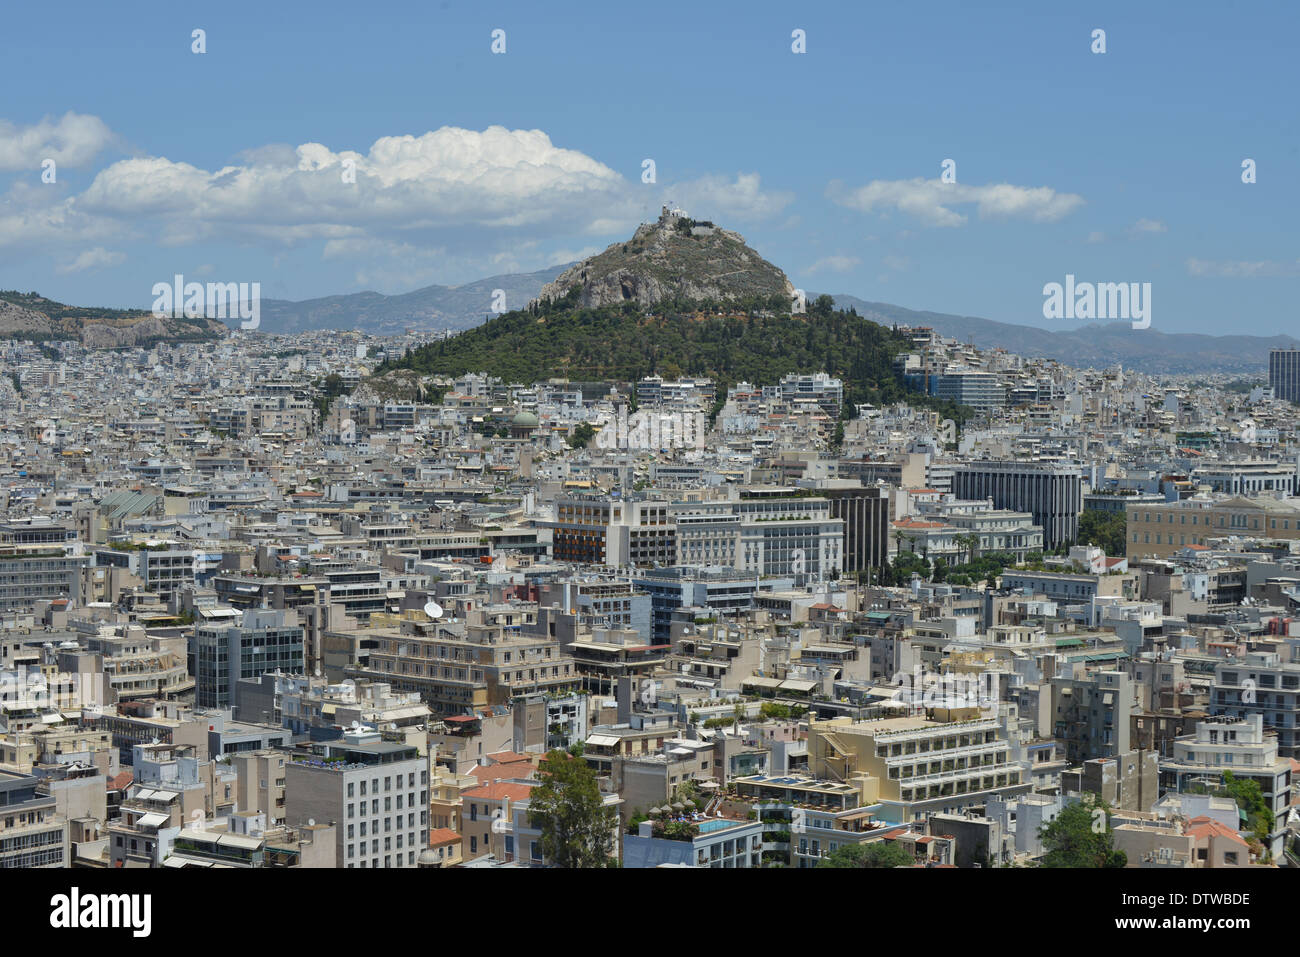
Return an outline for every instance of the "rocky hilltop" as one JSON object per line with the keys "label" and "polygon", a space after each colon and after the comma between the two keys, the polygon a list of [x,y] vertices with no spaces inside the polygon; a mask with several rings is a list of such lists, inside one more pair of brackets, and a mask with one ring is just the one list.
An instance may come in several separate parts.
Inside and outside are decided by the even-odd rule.
{"label": "rocky hilltop", "polygon": [[218,340],[229,333],[224,324],[214,319],[157,318],[146,311],[71,306],[51,300],[34,293],[10,291],[0,291],[0,338],[34,340],[75,340],[90,348],[147,347],[159,342]]}
{"label": "rocky hilltop", "polygon": [[612,245],[602,252],[571,267],[541,289],[539,301],[558,301],[579,288],[578,304],[591,308],[631,301],[647,308],[663,300],[719,301],[753,295],[793,297],[794,287],[782,270],[768,262],[747,246],[742,235],[707,222],[693,220],[680,210],[664,208],[657,222],[641,225],[629,241]]}

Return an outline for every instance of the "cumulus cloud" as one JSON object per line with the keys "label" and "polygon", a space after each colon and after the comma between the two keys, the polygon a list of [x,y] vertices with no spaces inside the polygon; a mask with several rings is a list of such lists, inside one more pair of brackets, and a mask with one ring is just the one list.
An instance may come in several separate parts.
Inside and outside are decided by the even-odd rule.
{"label": "cumulus cloud", "polygon": [[1294,262],[1260,261],[1212,261],[1189,258],[1186,264],[1189,275],[1196,277],[1237,278],[1249,279],[1258,278],[1287,278],[1300,276],[1300,259]]}
{"label": "cumulus cloud", "polygon": [[1034,222],[1056,222],[1076,209],[1085,202],[1080,195],[1059,192],[1049,187],[1025,187],[1008,184],[970,185],[918,178],[909,180],[877,180],[853,189],[836,180],[828,186],[827,197],[841,206],[863,212],[896,211],[915,217],[929,225],[948,227],[962,226],[969,218],[954,207],[974,206],[980,219],[1022,219]]}
{"label": "cumulus cloud", "polygon": [[730,180],[724,177],[711,175],[672,186],[669,191],[673,200],[699,218],[709,219],[723,225],[731,221],[761,220],[777,215],[794,200],[793,193],[777,191],[764,191],[761,187],[761,179],[758,173],[743,173]]}
{"label": "cumulus cloud", "polygon": [[110,251],[100,246],[81,252],[73,261],[57,267],[56,271],[61,274],[70,274],[88,270],[118,265],[125,261],[127,255],[118,251]]}
{"label": "cumulus cloud", "polygon": [[860,260],[857,256],[832,255],[818,260],[805,270],[808,274],[814,274],[820,272],[846,272],[859,265]]}
{"label": "cumulus cloud", "polygon": [[[243,150],[233,164],[213,170],[161,156],[135,156],[102,168],[80,195],[60,197],[50,190],[13,202],[16,186],[0,208],[0,245],[74,243],[106,237],[141,240],[168,248],[215,240],[250,243],[282,250],[309,241],[323,242],[324,257],[350,259],[358,274],[378,280],[381,257],[392,276],[448,275],[458,262],[468,275],[485,268],[538,269],[567,257],[573,249],[629,233],[646,215],[647,190],[637,177],[630,180],[585,153],[555,145],[542,130],[512,130],[497,125],[482,131],[445,127],[421,135],[381,137],[364,152],[332,149],[319,143],[269,145]],[[733,177],[707,176],[661,187],[655,198],[689,204],[695,215],[725,224],[776,216],[794,199],[790,194],[763,189],[758,173],[740,173]]]}
{"label": "cumulus cloud", "polygon": [[0,171],[39,170],[44,159],[53,159],[58,166],[78,167],[86,164],[114,141],[115,137],[105,123],[97,117],[69,112],[60,118],[46,117],[33,125],[21,126],[0,119]]}

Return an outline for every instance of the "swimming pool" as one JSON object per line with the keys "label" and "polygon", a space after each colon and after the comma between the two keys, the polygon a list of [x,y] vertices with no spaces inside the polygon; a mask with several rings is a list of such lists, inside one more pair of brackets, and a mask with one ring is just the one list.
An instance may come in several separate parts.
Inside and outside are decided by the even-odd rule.
{"label": "swimming pool", "polygon": [[699,829],[700,833],[708,833],[729,827],[734,826],[737,822],[725,819],[713,819],[699,823]]}

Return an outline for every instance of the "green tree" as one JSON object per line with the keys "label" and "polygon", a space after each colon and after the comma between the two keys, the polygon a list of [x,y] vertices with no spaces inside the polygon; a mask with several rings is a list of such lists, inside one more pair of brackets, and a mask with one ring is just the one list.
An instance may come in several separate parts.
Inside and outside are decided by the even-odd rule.
{"label": "green tree", "polygon": [[863,845],[845,845],[832,852],[819,863],[818,867],[837,868],[892,868],[911,865],[916,862],[905,850],[892,841],[879,840]]}
{"label": "green tree", "polygon": [[615,808],[605,806],[594,772],[583,760],[558,749],[549,753],[539,766],[539,784],[530,795],[530,824],[540,830],[543,854],[559,868],[589,868],[609,866],[612,847],[612,830],[618,821]]}
{"label": "green tree", "polygon": [[584,422],[577,426],[567,440],[568,444],[573,448],[585,448],[588,444],[595,434],[595,428],[589,423]]}
{"label": "green tree", "polygon": [[1223,792],[1235,800],[1239,807],[1247,816],[1247,824],[1253,835],[1261,844],[1266,844],[1274,825],[1274,815],[1256,780],[1238,778],[1230,771],[1223,771]]}
{"label": "green tree", "polygon": [[1122,511],[1118,512],[1110,512],[1093,509],[1085,509],[1080,515],[1077,541],[1082,544],[1089,544],[1102,548],[1109,557],[1121,556],[1125,554],[1127,546],[1126,537],[1126,513]]}
{"label": "green tree", "polygon": [[1068,806],[1052,821],[1038,830],[1045,851],[1042,862],[1042,867],[1059,868],[1121,868],[1127,866],[1126,854],[1113,848],[1113,833],[1105,803],[1091,804],[1077,802]]}

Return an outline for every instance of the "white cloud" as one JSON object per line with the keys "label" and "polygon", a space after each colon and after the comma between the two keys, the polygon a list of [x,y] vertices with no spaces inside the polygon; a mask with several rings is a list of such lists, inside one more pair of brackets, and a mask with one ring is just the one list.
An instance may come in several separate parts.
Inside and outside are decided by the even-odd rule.
{"label": "white cloud", "polygon": [[910,264],[910,260],[906,257],[899,256],[890,254],[882,258],[882,263],[889,269],[895,271],[903,271],[907,269]]}
{"label": "white cloud", "polygon": [[1131,228],[1130,232],[1134,234],[1149,233],[1162,233],[1167,232],[1167,226],[1162,222],[1145,218],[1140,218]]}
{"label": "white cloud", "polygon": [[107,126],[97,117],[69,112],[60,118],[46,117],[33,125],[19,126],[0,119],[0,171],[40,170],[42,160],[53,159],[58,166],[78,167],[84,165],[114,141],[115,137]]}
{"label": "white cloud", "polygon": [[837,272],[845,272],[851,270],[861,262],[857,256],[832,255],[818,260],[805,270],[809,275],[824,271]]}
{"label": "white cloud", "polygon": [[[384,276],[446,280],[447,274],[481,275],[483,269],[538,269],[572,257],[575,236],[603,242],[628,234],[646,215],[649,190],[584,153],[554,145],[544,131],[491,127],[481,132],[448,126],[417,136],[383,137],[363,153],[308,143],[294,147],[277,144],[243,150],[234,164],[211,170],[161,156],[136,156],[102,168],[81,194],[63,198],[48,188],[21,194],[16,185],[0,207],[0,246],[76,245],[109,237],[172,247],[215,241],[250,243],[280,251],[308,241],[324,241],[324,258],[351,258],[353,267],[373,280]],[[731,178],[709,175],[663,187],[652,195],[690,204],[694,215],[723,224],[777,216],[793,199],[792,195],[763,189],[758,173],[741,173]],[[383,265],[377,259],[390,254],[395,260]],[[560,241],[566,249],[546,249]]]}
{"label": "white cloud", "polygon": [[1258,278],[1286,278],[1300,276],[1300,259],[1295,262],[1257,261],[1211,261],[1189,258],[1186,264],[1189,275],[1196,277],[1239,278],[1249,279]]}
{"label": "white cloud", "polygon": [[71,274],[91,269],[95,269],[118,265],[125,261],[127,255],[118,251],[109,251],[100,246],[81,252],[72,262],[57,267],[56,271],[61,274]]}
{"label": "white cloud", "polygon": [[863,212],[898,210],[933,226],[955,227],[967,223],[968,217],[952,208],[973,205],[981,219],[1024,219],[1034,222],[1056,222],[1083,205],[1083,198],[1075,194],[1060,193],[1049,187],[1025,187],[1008,184],[995,184],[979,186],[917,178],[910,180],[876,180],[858,188],[850,188],[835,180],[827,188],[827,197],[840,205]]}
{"label": "white cloud", "polygon": [[1093,231],[1088,234],[1087,242],[1091,244],[1095,244],[1104,242],[1106,238],[1105,233],[1101,231]]}
{"label": "white cloud", "polygon": [[794,200],[793,194],[786,192],[766,192],[762,190],[759,173],[737,174],[736,179],[728,181],[725,177],[710,175],[691,181],[674,185],[668,190],[674,202],[687,210],[694,218],[711,220],[725,226],[731,220],[760,220],[775,216]]}

